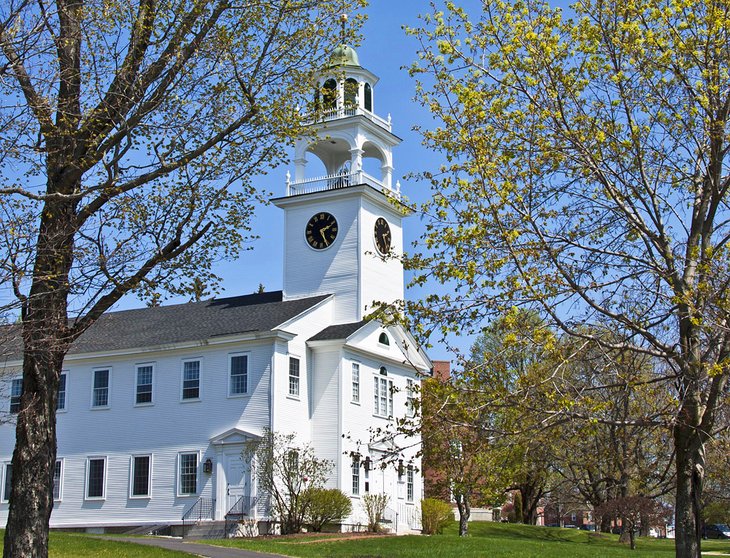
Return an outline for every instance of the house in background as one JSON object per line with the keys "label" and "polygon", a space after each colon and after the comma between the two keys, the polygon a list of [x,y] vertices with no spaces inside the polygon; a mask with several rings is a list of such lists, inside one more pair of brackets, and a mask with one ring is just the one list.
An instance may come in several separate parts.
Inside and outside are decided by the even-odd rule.
{"label": "house in background", "polygon": [[[231,509],[241,510],[264,531],[270,527],[266,495],[259,492],[255,478],[255,464],[242,460],[243,443],[261,435],[265,428],[282,433],[296,433],[299,442],[312,444],[317,455],[335,463],[327,486],[341,489],[353,499],[353,512],[343,528],[368,523],[359,499],[366,493],[386,493],[392,530],[404,532],[420,529],[421,465],[412,439],[400,468],[385,465],[393,458],[391,445],[372,439],[372,431],[394,425],[394,420],[411,412],[410,403],[422,376],[429,373],[432,364],[407,331],[398,326],[385,327],[365,319],[374,301],[391,302],[404,297],[403,268],[399,257],[403,249],[402,218],[408,214],[393,178],[392,149],[401,141],[392,133],[391,122],[374,114],[376,76],[361,66],[354,49],[342,44],[334,53],[332,66],[322,75],[316,89],[317,110],[311,124],[316,136],[300,140],[295,147],[295,177],[287,180],[285,195],[273,201],[286,214],[282,291],[106,314],[74,344],[64,363],[58,406],[58,455],[54,479],[53,528],[119,529],[134,526],[180,526],[184,517],[223,521]],[[14,426],[8,419],[0,427],[0,523],[6,522],[11,485]],[[11,351],[3,367],[3,411],[10,419],[17,410],[22,389],[20,346]],[[310,178],[306,164],[315,156],[325,168],[324,176]],[[374,161],[378,177],[365,172]]]}

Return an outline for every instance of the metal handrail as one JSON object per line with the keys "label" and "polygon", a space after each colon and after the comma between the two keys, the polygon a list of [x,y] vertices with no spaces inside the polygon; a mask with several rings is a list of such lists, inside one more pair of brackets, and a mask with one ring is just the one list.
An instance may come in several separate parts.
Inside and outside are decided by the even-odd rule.
{"label": "metal handrail", "polygon": [[182,536],[185,537],[186,533],[186,526],[189,524],[194,525],[199,523],[204,519],[214,519],[215,499],[203,498],[201,497],[182,515]]}

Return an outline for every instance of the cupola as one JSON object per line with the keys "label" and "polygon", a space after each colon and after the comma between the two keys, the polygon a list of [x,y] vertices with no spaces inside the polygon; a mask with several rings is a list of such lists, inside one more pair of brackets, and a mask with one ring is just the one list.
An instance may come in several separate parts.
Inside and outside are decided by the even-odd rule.
{"label": "cupola", "polygon": [[[361,65],[356,50],[346,43],[344,28],[347,18],[343,14],[343,40],[332,52],[325,67],[318,73],[314,86],[312,110],[309,123],[316,131],[315,138],[309,136],[298,141],[295,146],[295,171],[293,179],[287,176],[287,196],[297,195],[353,185],[366,184],[386,194],[399,197],[400,184],[393,184],[393,171],[392,150],[401,140],[392,133],[390,114],[386,119],[375,113],[374,90],[379,78]],[[308,157],[318,157],[325,169],[325,176],[308,176],[307,169]],[[369,173],[364,170],[363,159],[376,159],[368,164]]]}

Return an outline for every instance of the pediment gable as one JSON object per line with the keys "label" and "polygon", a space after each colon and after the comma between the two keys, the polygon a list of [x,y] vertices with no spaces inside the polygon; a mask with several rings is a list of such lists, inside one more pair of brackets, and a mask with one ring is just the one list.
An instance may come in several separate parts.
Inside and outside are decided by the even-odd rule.
{"label": "pediment gable", "polygon": [[259,435],[234,427],[209,439],[212,445],[223,445],[242,444],[252,439],[255,439],[261,437]]}
{"label": "pediment gable", "polygon": [[430,372],[432,365],[426,354],[421,350],[412,335],[403,327],[399,325],[384,326],[374,320],[367,323],[347,338],[344,345],[347,348],[366,352],[380,358],[411,366],[421,373],[425,374]]}

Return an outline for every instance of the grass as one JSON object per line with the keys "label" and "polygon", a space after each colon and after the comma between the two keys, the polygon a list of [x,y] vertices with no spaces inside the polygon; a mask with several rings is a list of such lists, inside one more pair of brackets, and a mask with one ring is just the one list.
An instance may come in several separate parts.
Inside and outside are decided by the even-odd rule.
{"label": "grass", "polygon": [[[86,534],[51,532],[49,544],[49,557],[54,558],[100,558],[190,558],[191,554],[171,551],[164,549],[108,540],[98,539]],[[4,531],[0,529],[0,536],[4,536]]]}
{"label": "grass", "polygon": [[[610,558],[614,557],[651,558],[672,558],[674,554],[674,541],[643,538],[638,539],[637,550],[631,551],[627,545],[619,543],[617,535],[601,535],[573,529],[548,528],[486,522],[470,523],[470,537],[463,539],[458,537],[455,523],[442,535],[429,537],[416,536],[353,538],[346,540],[311,539],[307,537],[279,537],[252,539],[234,539],[204,542],[219,545],[306,558],[413,558],[427,556],[431,558],[472,558],[488,556],[494,558]],[[730,541],[703,541],[703,551],[716,551],[730,554]]]}

